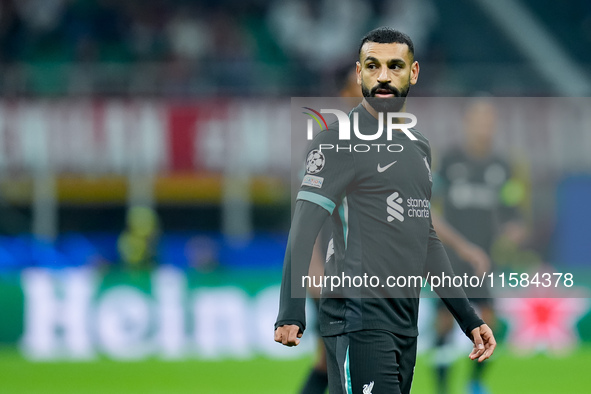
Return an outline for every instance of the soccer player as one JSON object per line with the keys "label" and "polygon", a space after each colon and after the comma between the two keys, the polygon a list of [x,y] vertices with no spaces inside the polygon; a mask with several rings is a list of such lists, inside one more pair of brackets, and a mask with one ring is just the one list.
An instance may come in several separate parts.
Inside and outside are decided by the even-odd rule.
{"label": "soccer player", "polygon": [[[516,206],[521,201],[519,196],[510,196],[502,191],[516,185],[511,176],[508,164],[500,157],[493,152],[493,141],[496,128],[497,111],[489,98],[472,99],[466,109],[464,120],[464,145],[453,148],[443,156],[436,180],[435,194],[436,200],[440,200],[443,207],[444,223],[435,223],[435,227],[445,245],[453,244],[443,238],[448,232],[439,230],[441,225],[449,224],[462,239],[490,255],[493,242],[500,234],[517,245],[524,239],[526,232]],[[450,344],[450,333],[453,327],[453,320],[441,303],[438,311],[436,349],[434,362],[436,366],[438,394],[447,394],[450,365],[455,361],[453,345]],[[447,250],[454,272],[458,275],[479,275],[494,268],[489,261],[478,265],[476,259],[469,259],[469,253],[460,253],[459,249]],[[495,318],[490,289],[486,286],[478,290],[468,287],[463,288],[471,302],[478,307],[486,321],[494,324]],[[487,392],[482,381],[483,371],[487,364],[476,364],[474,368],[469,386],[470,394],[483,394]]]}
{"label": "soccer player", "polygon": [[[325,265],[325,277],[377,277],[383,286],[323,288],[319,314],[320,327],[327,351],[329,393],[410,393],[416,356],[418,307],[420,286],[384,287],[388,278],[408,278],[439,274],[453,275],[450,264],[431,222],[429,203],[431,193],[430,148],[427,140],[414,129],[407,134],[395,130],[390,141],[385,133],[372,143],[376,145],[370,153],[352,150],[321,149],[345,143],[352,145],[367,143],[352,132],[350,140],[340,142],[337,124],[332,124],[312,141],[308,156],[307,175],[317,182],[303,182],[297,199],[285,257],[278,318],[275,324],[275,340],[287,346],[298,345],[305,329],[305,289],[301,279],[307,275],[313,247],[317,235],[325,220],[331,216],[334,237],[328,251],[333,251]],[[362,39],[356,68],[364,99],[349,115],[353,129],[357,119],[360,134],[375,134],[379,127],[380,113],[403,112],[410,86],[416,84],[420,66],[414,59],[414,47],[410,38],[401,32],[385,27],[371,31]],[[493,354],[496,344],[492,331],[476,314],[466,298],[462,289],[441,287],[436,290],[465,333],[475,343],[469,358],[482,362]]]}

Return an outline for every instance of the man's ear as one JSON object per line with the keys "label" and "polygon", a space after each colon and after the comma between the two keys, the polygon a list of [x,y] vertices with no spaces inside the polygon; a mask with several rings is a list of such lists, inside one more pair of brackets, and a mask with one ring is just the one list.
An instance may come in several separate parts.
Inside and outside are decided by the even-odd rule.
{"label": "man's ear", "polygon": [[415,85],[417,82],[419,74],[419,71],[420,69],[418,61],[414,61],[411,67],[410,83],[411,85]]}
{"label": "man's ear", "polygon": [[357,84],[360,85],[361,85],[361,74],[360,76],[361,69],[361,65],[359,61],[357,61],[356,64],[356,68]]}

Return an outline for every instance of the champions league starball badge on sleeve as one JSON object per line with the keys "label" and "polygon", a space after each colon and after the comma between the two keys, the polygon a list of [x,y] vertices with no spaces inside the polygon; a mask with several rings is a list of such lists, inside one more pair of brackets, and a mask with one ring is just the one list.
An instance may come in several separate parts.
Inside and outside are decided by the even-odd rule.
{"label": "champions league starball badge on sleeve", "polygon": [[324,168],[325,162],[325,157],[323,153],[318,150],[314,149],[308,154],[306,162],[306,172],[309,174],[316,174],[320,172]]}

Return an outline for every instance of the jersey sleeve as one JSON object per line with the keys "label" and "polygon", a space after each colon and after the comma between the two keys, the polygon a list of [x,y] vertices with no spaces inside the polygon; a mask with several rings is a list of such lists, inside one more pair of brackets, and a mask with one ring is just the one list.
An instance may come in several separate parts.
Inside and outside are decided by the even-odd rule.
{"label": "jersey sleeve", "polygon": [[309,147],[305,161],[305,173],[297,196],[297,200],[309,201],[323,207],[331,214],[340,201],[349,184],[353,182],[355,175],[354,159],[352,153],[346,149],[350,146],[338,140],[338,132],[329,129],[318,134]]}
{"label": "jersey sleeve", "polygon": [[[471,336],[471,330],[485,323],[476,313],[466,297],[464,290],[461,287],[449,286],[436,287],[436,292],[453,316],[464,333],[469,337]],[[454,273],[451,264],[444,248],[436,233],[436,232],[431,222],[430,226],[427,255],[424,276],[444,276],[453,277]]]}
{"label": "jersey sleeve", "polygon": [[303,285],[303,277],[308,275],[310,262],[315,241],[320,230],[329,215],[319,206],[305,201],[297,201],[285,255],[280,294],[280,303],[278,315],[275,325],[275,329],[280,326],[293,324],[298,326],[302,332],[306,329],[305,308],[306,286]]}

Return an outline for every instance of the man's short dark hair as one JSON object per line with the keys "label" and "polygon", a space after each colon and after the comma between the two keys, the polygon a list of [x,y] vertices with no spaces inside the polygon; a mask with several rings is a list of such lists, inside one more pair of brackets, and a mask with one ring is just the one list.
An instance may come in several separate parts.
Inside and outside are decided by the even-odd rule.
{"label": "man's short dark hair", "polygon": [[385,43],[398,43],[407,45],[412,56],[414,59],[414,45],[410,37],[404,33],[389,27],[380,27],[373,30],[368,33],[363,37],[359,46],[358,54],[360,55],[362,47],[366,42]]}

